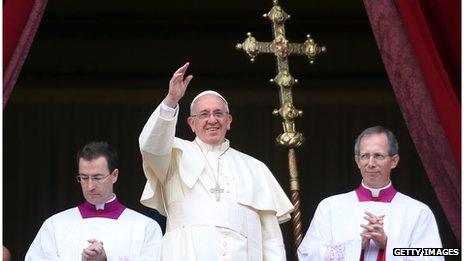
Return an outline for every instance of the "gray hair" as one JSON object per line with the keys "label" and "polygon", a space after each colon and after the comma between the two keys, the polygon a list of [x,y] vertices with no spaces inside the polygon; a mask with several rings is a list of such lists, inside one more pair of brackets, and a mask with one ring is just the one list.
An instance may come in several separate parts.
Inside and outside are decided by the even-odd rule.
{"label": "gray hair", "polygon": [[206,90],[198,94],[192,101],[190,105],[190,115],[194,115],[194,106],[197,100],[201,97],[205,95],[211,94],[216,96],[220,98],[224,102],[227,114],[229,111],[228,103],[224,97],[222,95],[215,91],[210,90]]}
{"label": "gray hair", "polygon": [[388,149],[388,153],[391,157],[392,156],[399,153],[399,147],[398,142],[395,136],[392,131],[382,126],[375,126],[366,129],[362,131],[355,141],[354,150],[355,155],[359,155],[360,153],[360,143],[363,137],[375,134],[384,134],[387,136],[389,148]]}

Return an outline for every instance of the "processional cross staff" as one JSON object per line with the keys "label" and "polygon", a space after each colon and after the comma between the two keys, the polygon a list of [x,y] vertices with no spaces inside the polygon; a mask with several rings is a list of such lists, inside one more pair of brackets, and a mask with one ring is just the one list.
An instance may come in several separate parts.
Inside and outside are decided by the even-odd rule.
{"label": "processional cross staff", "polygon": [[312,64],[317,55],[322,52],[326,52],[326,47],[320,46],[307,34],[307,40],[303,43],[290,43],[286,37],[284,23],[290,16],[278,5],[278,0],[274,0],[272,9],[262,16],[272,21],[273,27],[273,34],[274,38],[272,42],[260,42],[255,39],[249,31],[244,42],[236,45],[236,49],[243,49],[249,56],[252,63],[259,53],[273,53],[277,60],[277,75],[269,81],[276,84],[280,87],[279,92],[280,108],[273,111],[273,115],[282,117],[283,131],[275,140],[278,145],[288,149],[291,200],[295,208],[292,214],[292,220],[295,251],[302,239],[301,222],[301,215],[299,189],[298,174],[295,149],[301,146],[304,140],[303,135],[295,130],[295,119],[302,116],[303,112],[294,107],[291,87],[299,81],[291,76],[288,63],[288,56],[292,54],[303,54],[307,56]]}

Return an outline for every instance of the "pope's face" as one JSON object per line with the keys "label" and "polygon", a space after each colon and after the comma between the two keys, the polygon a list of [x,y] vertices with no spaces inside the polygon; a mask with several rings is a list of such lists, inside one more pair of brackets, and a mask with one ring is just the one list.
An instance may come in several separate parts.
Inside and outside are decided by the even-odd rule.
{"label": "pope's face", "polygon": [[118,175],[118,169],[116,169],[111,173],[109,172],[107,161],[105,157],[102,156],[95,159],[88,161],[81,158],[79,160],[79,175],[82,177],[86,177],[80,182],[83,194],[86,200],[92,204],[101,204],[106,202],[112,198],[113,194],[113,184],[117,181]]}
{"label": "pope's face", "polygon": [[218,145],[225,141],[225,136],[231,125],[232,117],[227,111],[224,101],[218,96],[211,94],[207,94],[202,96],[196,100],[193,106],[193,111],[194,115],[190,116],[187,120],[189,125],[198,138],[209,145]]}
{"label": "pope's face", "polygon": [[399,161],[399,155],[394,155],[390,156],[388,152],[389,145],[387,135],[382,133],[383,134],[373,134],[365,136],[361,139],[359,148],[360,150],[360,155],[355,155],[355,160],[363,178],[363,183],[370,188],[381,188],[387,185],[390,181],[390,174],[392,169],[396,167]]}

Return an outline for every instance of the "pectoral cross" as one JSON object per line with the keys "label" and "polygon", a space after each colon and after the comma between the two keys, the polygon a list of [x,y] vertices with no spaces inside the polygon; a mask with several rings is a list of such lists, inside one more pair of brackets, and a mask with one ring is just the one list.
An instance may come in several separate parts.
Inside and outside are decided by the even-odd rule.
{"label": "pectoral cross", "polygon": [[210,191],[210,193],[214,193],[215,195],[216,201],[218,202],[220,201],[220,197],[221,197],[220,193],[224,193],[224,189],[220,188],[219,184],[217,182],[215,188],[211,188]]}

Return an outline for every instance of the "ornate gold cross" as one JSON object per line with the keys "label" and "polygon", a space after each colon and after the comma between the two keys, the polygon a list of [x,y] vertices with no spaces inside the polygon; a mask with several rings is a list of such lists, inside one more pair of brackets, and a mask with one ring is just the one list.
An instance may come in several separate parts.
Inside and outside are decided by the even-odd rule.
{"label": "ornate gold cross", "polygon": [[256,56],[261,53],[273,53],[277,60],[277,75],[269,82],[276,83],[279,87],[280,108],[273,111],[273,115],[282,117],[283,125],[283,131],[276,139],[277,144],[288,149],[291,199],[295,209],[292,215],[292,220],[294,236],[294,243],[295,251],[302,239],[300,202],[298,176],[295,149],[301,146],[304,140],[303,135],[295,130],[295,118],[302,116],[303,112],[294,107],[291,87],[299,81],[292,77],[289,70],[288,60],[288,56],[292,54],[303,54],[307,56],[312,64],[319,53],[327,51],[324,46],[320,47],[308,34],[305,43],[290,43],[286,37],[284,23],[290,16],[278,4],[278,0],[274,0],[272,9],[262,16],[271,20],[273,27],[273,34],[274,38],[272,42],[260,42],[255,39],[249,31],[244,42],[236,45],[236,49],[242,49],[249,55],[251,62],[254,62]]}

